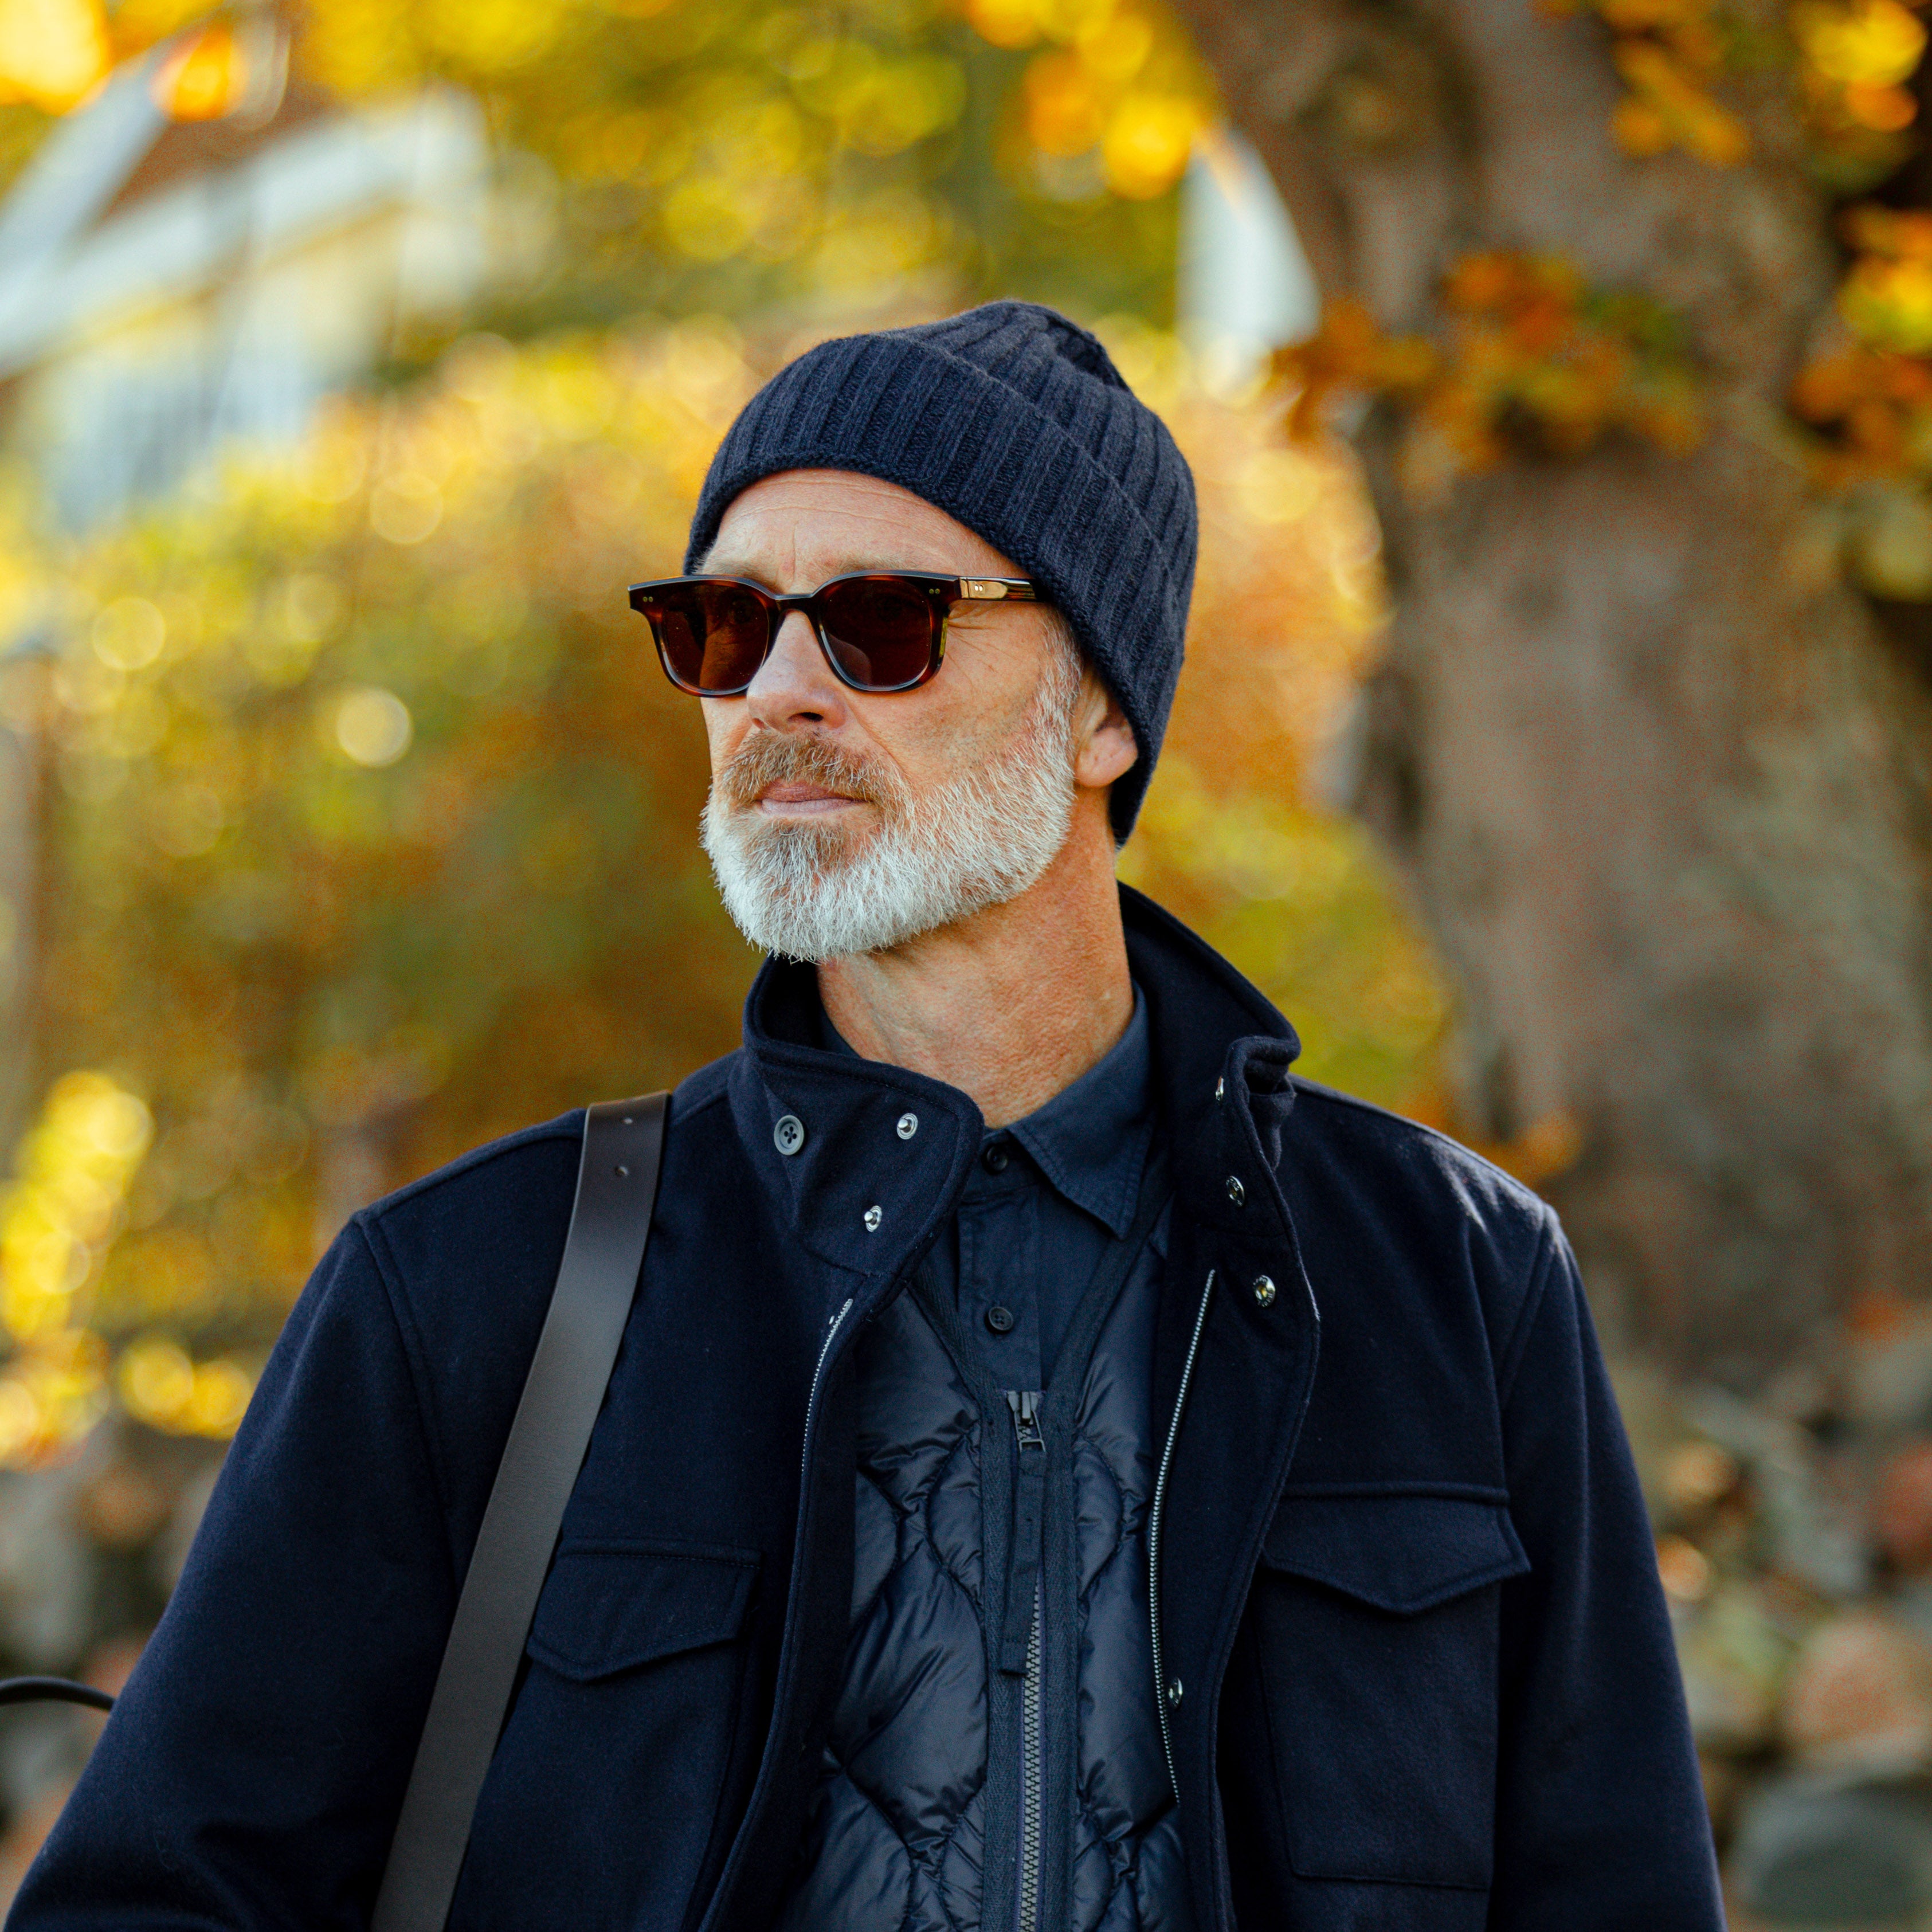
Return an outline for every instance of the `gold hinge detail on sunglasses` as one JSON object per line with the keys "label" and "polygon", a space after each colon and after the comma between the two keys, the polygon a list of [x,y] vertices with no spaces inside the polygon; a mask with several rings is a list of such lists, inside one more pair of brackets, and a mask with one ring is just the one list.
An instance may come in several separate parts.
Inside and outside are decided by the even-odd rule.
{"label": "gold hinge detail on sunglasses", "polygon": [[962,596],[968,599],[998,601],[1005,599],[1009,595],[1008,587],[998,580],[962,579]]}

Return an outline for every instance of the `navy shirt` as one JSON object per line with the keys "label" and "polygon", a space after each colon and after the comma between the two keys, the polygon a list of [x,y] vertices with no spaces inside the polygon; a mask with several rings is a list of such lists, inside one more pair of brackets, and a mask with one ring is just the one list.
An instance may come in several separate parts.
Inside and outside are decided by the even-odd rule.
{"label": "navy shirt", "polygon": [[[938,1243],[928,1266],[974,1331],[992,1376],[1002,1387],[1043,1390],[1075,1310],[1110,1246],[1130,1233],[1145,1187],[1162,1184],[1146,1003],[1136,987],[1133,1013],[1120,1039],[1100,1061],[1030,1114],[983,1136],[978,1165],[968,1183],[951,1230]],[[1166,1244],[1157,1228],[1136,1274],[1154,1274]],[[852,1052],[826,1018],[826,1045]]]}

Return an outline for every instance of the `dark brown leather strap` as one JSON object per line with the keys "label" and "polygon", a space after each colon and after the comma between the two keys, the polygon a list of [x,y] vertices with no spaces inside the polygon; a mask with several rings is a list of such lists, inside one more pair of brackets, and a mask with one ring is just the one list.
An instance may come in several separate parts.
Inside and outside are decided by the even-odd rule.
{"label": "dark brown leather strap", "polygon": [[442,1932],[469,1839],[476,1804],[496,1744],[566,1504],[584,1457],[637,1287],[657,1190],[668,1096],[662,1094],[588,1109],[573,1215],[553,1297],[498,1469],[454,1615],[371,1921],[371,1932]]}

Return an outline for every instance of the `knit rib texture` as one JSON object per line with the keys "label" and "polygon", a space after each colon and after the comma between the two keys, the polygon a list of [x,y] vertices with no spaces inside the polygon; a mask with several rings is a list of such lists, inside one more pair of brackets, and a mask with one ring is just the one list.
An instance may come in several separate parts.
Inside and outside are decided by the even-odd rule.
{"label": "knit rib texture", "polygon": [[1197,549],[1197,516],[1192,472],[1164,423],[1132,393],[1096,338],[1053,310],[1037,304],[1000,300],[932,323],[837,339],[818,345],[780,371],[746,405],[712,460],[694,516],[685,568],[701,562],[733,499],[760,478],[796,468],[846,470],[899,484],[947,512],[1008,556],[1055,604],[1132,724],[1140,757],[1114,787],[1109,803],[1117,837],[1130,832],[1160,749],[1180,668]]}

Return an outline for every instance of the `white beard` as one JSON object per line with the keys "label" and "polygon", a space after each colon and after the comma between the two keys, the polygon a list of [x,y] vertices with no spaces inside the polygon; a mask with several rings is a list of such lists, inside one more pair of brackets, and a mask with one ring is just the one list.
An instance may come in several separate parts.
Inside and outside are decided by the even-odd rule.
{"label": "white beard", "polygon": [[[1052,652],[1025,721],[984,766],[956,773],[922,794],[914,794],[896,770],[791,734],[754,734],[713,784],[700,820],[700,837],[728,912],[748,940],[767,951],[807,963],[884,950],[1016,897],[1036,882],[1064,847],[1070,827],[1076,790],[1072,768],[1072,715],[1081,690],[1079,663],[1071,649]],[[833,784],[873,803],[880,822],[861,842],[842,828],[765,819],[754,802],[760,790],[787,776]]]}

